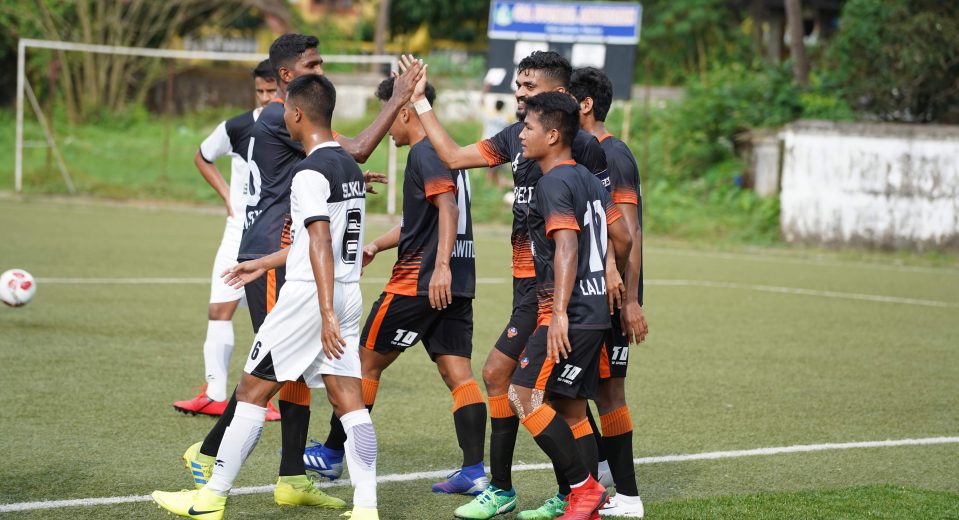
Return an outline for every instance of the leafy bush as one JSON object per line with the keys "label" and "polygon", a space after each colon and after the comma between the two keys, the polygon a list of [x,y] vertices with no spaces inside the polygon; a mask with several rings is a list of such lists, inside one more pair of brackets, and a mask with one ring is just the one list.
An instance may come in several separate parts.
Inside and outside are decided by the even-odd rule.
{"label": "leafy bush", "polygon": [[955,1],[925,0],[849,0],[843,7],[841,28],[830,47],[829,53],[834,79],[845,88],[846,100],[858,109],[868,112],[883,120],[926,122],[939,120],[946,112],[959,106],[959,10]]}

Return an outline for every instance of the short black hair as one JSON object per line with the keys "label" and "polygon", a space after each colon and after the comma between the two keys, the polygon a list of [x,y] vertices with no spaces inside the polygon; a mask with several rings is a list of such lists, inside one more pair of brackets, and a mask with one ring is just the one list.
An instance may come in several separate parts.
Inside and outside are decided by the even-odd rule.
{"label": "short black hair", "polygon": [[546,130],[556,129],[560,132],[564,144],[571,146],[580,128],[579,121],[579,105],[573,97],[566,93],[551,91],[535,95],[526,100],[526,114],[535,113]]}
{"label": "short black hair", "polygon": [[324,76],[316,74],[307,74],[296,78],[290,82],[287,88],[287,100],[301,110],[311,122],[329,127],[331,122],[336,100],[336,93],[335,88],[330,80]]}
{"label": "short black hair", "polygon": [[[375,94],[378,99],[382,101],[387,101],[392,97],[395,80],[395,77],[390,77],[383,80],[378,86]],[[431,106],[435,103],[436,93],[435,88],[428,82],[427,82],[425,90],[425,96]]]}
{"label": "short black hair", "polygon": [[255,78],[261,78],[265,80],[273,82],[277,81],[277,77],[269,59],[267,59],[260,62],[252,71],[252,76]]}
{"label": "short black hair", "polygon": [[597,121],[605,122],[612,102],[613,94],[613,87],[607,75],[599,69],[591,67],[574,69],[568,91],[580,102],[588,97],[593,99],[593,111]]}
{"label": "short black hair", "polygon": [[520,73],[527,70],[539,70],[544,72],[545,76],[553,79],[559,82],[561,86],[568,87],[572,72],[572,67],[569,61],[565,57],[554,51],[535,51],[528,56],[522,59],[518,65],[517,71]]}
{"label": "short black hair", "polygon": [[307,49],[317,49],[319,42],[315,36],[287,33],[277,38],[271,45],[269,51],[269,59],[277,78],[279,75],[279,68],[284,67],[289,68],[292,62],[299,58]]}
{"label": "short black hair", "polygon": [[505,107],[505,103],[504,101],[500,99],[501,100],[496,100],[495,105],[496,112],[501,110]]}

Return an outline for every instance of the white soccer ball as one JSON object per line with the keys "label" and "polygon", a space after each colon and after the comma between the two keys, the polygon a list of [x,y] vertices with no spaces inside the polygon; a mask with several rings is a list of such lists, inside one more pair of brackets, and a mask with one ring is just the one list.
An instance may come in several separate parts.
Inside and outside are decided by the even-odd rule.
{"label": "white soccer ball", "polygon": [[17,307],[25,305],[31,301],[35,294],[36,290],[36,282],[31,274],[21,269],[11,269],[4,272],[0,277],[0,299],[6,304],[13,307]]}

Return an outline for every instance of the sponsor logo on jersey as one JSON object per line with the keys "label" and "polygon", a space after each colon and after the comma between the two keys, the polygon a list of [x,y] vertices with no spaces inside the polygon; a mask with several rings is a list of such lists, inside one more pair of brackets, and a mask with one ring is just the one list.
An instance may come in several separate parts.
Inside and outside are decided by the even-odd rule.
{"label": "sponsor logo on jersey", "polygon": [[514,338],[518,333],[518,329],[514,326],[510,326],[507,330],[507,337],[510,339]]}
{"label": "sponsor logo on jersey", "polygon": [[525,368],[528,366],[529,362],[529,358],[525,356],[521,359],[520,366],[521,368]]}
{"label": "sponsor logo on jersey", "polygon": [[514,190],[514,203],[523,204],[528,204],[535,190],[535,186],[530,186],[526,187],[520,186],[515,186],[513,192]]}
{"label": "sponsor logo on jersey", "polygon": [[474,247],[474,242],[471,240],[456,240],[453,252],[452,253],[452,257],[457,258],[475,258]]}
{"label": "sponsor logo on jersey", "polygon": [[572,385],[577,376],[582,372],[582,368],[572,365],[566,365],[558,378],[559,381],[569,385]]}
{"label": "sponsor logo on jersey", "polygon": [[403,329],[397,329],[391,343],[394,346],[399,346],[405,348],[413,345],[418,338],[418,333],[415,331],[411,331]]}
{"label": "sponsor logo on jersey", "polygon": [[344,198],[350,198],[365,197],[365,187],[363,182],[359,181],[352,181],[348,182],[342,183],[342,193]]}

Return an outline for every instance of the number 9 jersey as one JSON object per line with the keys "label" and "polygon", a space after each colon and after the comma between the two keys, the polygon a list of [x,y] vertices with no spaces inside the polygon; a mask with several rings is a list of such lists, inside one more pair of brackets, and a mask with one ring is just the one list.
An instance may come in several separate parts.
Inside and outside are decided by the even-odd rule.
{"label": "number 9 jersey", "polygon": [[551,318],[553,303],[555,242],[551,239],[557,230],[568,229],[577,232],[578,247],[576,277],[567,310],[570,329],[609,329],[610,321],[605,281],[605,267],[607,248],[607,225],[623,217],[599,180],[583,166],[569,160],[558,164],[540,179],[529,204],[528,223],[536,274],[538,309],[538,325],[548,325]]}
{"label": "number 9 jersey", "polygon": [[314,221],[329,221],[332,241],[334,268],[334,281],[341,283],[359,283],[361,268],[361,250],[363,242],[363,225],[365,217],[365,182],[362,172],[353,158],[333,140],[316,146],[307,157],[294,167],[291,193],[292,243],[286,266],[286,280],[314,282],[314,278],[309,252],[310,241],[306,227]]}

